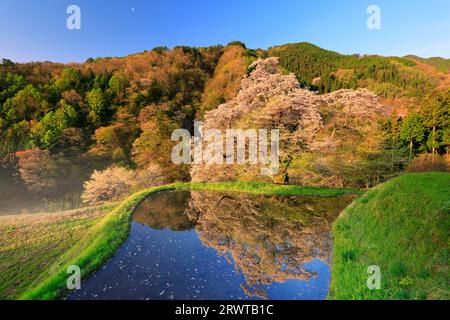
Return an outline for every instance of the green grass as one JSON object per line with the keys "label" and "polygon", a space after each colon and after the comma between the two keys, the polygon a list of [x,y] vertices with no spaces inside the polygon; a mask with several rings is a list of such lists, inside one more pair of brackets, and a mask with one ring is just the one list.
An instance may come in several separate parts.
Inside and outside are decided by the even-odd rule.
{"label": "green grass", "polygon": [[[406,174],[379,186],[370,191],[347,207],[333,226],[334,250],[330,299],[449,299],[449,263],[450,201],[450,173],[423,173],[421,174]],[[377,264],[381,270],[381,290],[369,290],[366,285],[368,276],[366,267]]]}
{"label": "green grass", "polygon": [[20,295],[20,299],[27,299],[47,300],[61,298],[66,292],[67,268],[71,265],[76,265],[80,267],[82,272],[82,278],[85,279],[96,270],[105,262],[112,257],[121,244],[125,241],[128,236],[132,214],[137,205],[144,199],[153,193],[164,190],[181,189],[228,191],[245,192],[259,194],[290,195],[305,195],[336,196],[344,194],[350,194],[362,193],[358,190],[331,188],[323,188],[277,185],[265,183],[243,182],[231,182],[210,184],[204,183],[181,183],[151,188],[134,194],[122,202],[108,214],[98,223],[88,230],[84,236],[63,254],[38,277],[34,281],[32,285]]}
{"label": "green grass", "polygon": [[12,299],[17,298],[19,294],[28,288],[39,276],[42,270],[48,267],[57,260],[59,256],[84,237],[88,230],[97,223],[106,215],[110,208],[96,207],[70,211],[59,214],[41,214],[10,216],[0,216],[0,299]]}
{"label": "green grass", "polygon": [[282,185],[260,182],[224,182],[220,183],[193,183],[182,185],[181,188],[185,188],[205,190],[226,191],[244,192],[258,194],[267,194],[283,196],[295,195],[298,196],[314,196],[333,197],[345,194],[363,194],[364,191],[352,189],[325,187],[312,187],[293,185]]}

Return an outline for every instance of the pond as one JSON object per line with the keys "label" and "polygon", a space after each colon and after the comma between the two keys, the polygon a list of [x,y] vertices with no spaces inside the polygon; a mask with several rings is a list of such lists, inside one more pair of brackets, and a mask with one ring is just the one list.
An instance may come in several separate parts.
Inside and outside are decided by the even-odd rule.
{"label": "pond", "polygon": [[269,196],[207,191],[166,191],[152,195],[140,204],[134,214],[129,237],[110,260],[90,278],[82,283],[81,289],[71,293],[67,299],[192,300],[213,299],[233,300],[240,299],[325,299],[328,293],[330,278],[330,264],[332,252],[331,223],[353,199],[350,194],[338,197],[286,196]]}

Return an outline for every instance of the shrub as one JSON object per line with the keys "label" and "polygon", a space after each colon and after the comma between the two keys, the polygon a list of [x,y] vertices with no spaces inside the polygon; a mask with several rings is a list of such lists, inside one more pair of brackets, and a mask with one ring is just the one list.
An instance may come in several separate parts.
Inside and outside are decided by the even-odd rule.
{"label": "shrub", "polygon": [[150,164],[143,169],[136,171],[133,180],[132,184],[134,189],[138,190],[154,186],[158,186],[167,183],[168,181],[164,179],[159,166]]}
{"label": "shrub", "polygon": [[422,154],[414,159],[407,168],[407,172],[435,172],[437,171],[450,172],[450,165],[448,160],[441,156],[437,155],[426,154]]}
{"label": "shrub", "polygon": [[84,183],[84,191],[82,195],[83,202],[93,205],[101,204],[107,201],[116,200],[122,198],[129,193],[132,183],[133,175],[133,171],[120,167],[113,167],[100,171],[94,171],[90,179]]}

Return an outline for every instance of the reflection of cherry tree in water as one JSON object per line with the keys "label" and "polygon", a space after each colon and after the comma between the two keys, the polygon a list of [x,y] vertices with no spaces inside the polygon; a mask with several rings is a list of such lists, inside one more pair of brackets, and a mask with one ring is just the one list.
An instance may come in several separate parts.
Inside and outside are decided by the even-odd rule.
{"label": "reflection of cherry tree in water", "polygon": [[215,249],[224,255],[230,263],[235,263],[236,268],[242,272],[246,280],[246,284],[243,288],[249,296],[267,297],[267,292],[264,286],[274,282],[283,282],[289,279],[309,280],[317,274],[305,269],[304,264],[317,258],[329,264],[332,251],[331,224],[338,214],[351,200],[351,196],[345,196],[338,198],[302,197],[275,197],[242,195],[192,191],[187,213],[191,220],[197,220],[197,232],[203,243]]}
{"label": "reflection of cherry tree in water", "polygon": [[337,198],[305,197],[286,197],[247,195],[234,193],[221,193],[208,191],[174,192],[161,192],[143,202],[136,211],[134,217],[135,221],[149,226],[154,229],[168,229],[178,231],[195,229],[201,241],[221,254],[245,276],[245,284],[240,285],[248,296],[267,297],[267,285],[275,282],[282,283],[289,279],[308,280],[318,275],[306,269],[304,264],[315,259],[320,259],[326,263],[330,262],[332,248],[331,237],[331,224],[341,210],[351,202],[352,196],[347,195]]}

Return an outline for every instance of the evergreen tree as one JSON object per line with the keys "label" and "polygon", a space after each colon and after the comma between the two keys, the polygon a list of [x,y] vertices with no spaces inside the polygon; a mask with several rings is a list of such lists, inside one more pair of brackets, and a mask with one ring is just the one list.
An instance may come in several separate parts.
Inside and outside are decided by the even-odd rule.
{"label": "evergreen tree", "polygon": [[413,147],[414,143],[419,143],[423,141],[425,137],[426,130],[423,124],[423,120],[421,116],[415,113],[411,114],[403,121],[400,132],[400,138],[409,144],[409,160],[411,160],[412,156]]}

